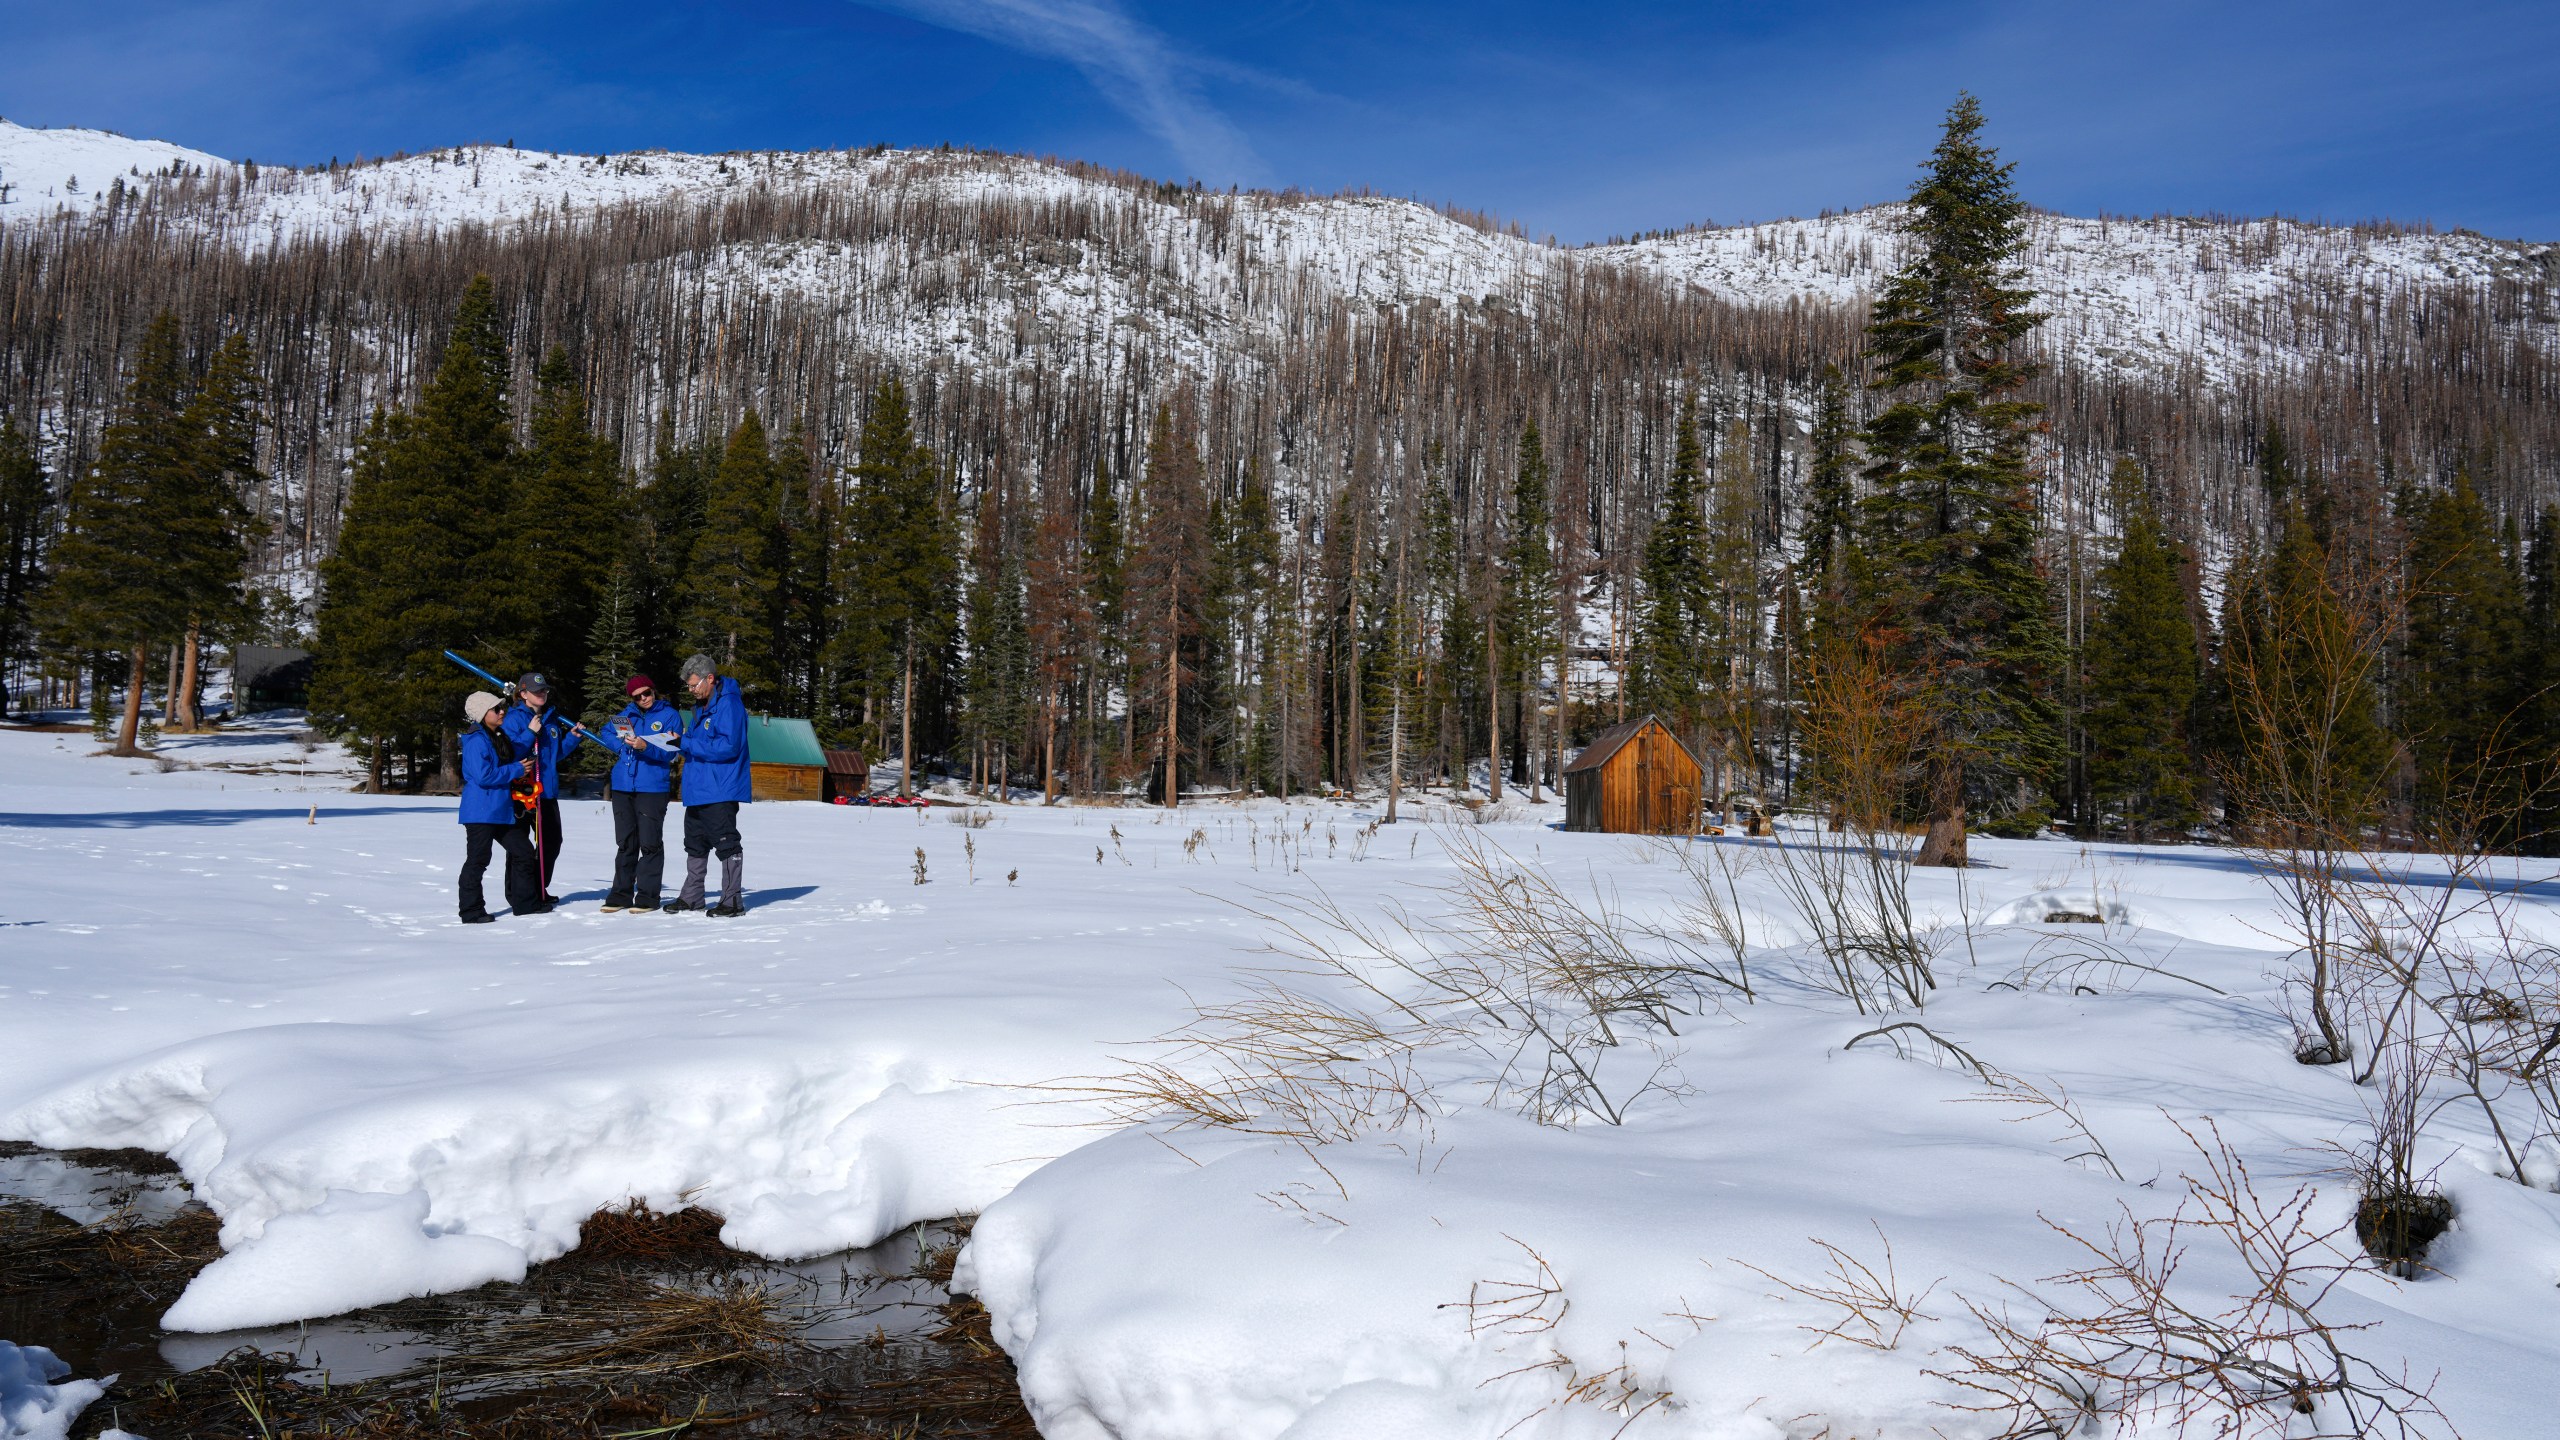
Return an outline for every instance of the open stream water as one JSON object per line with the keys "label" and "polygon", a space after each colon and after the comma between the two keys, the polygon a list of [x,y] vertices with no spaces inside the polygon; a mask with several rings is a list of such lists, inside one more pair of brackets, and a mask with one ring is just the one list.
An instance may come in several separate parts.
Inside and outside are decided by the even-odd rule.
{"label": "open stream water", "polygon": [[685,1433],[717,1426],[734,1435],[1034,1436],[1004,1359],[986,1339],[983,1312],[945,1287],[965,1221],[914,1226],[869,1248],[787,1263],[747,1256],[716,1245],[716,1216],[597,1216],[579,1250],[535,1270],[524,1282],[387,1305],[315,1322],[218,1334],[169,1333],[157,1318],[215,1251],[216,1224],[165,1160],[139,1152],[56,1152],[0,1142],[0,1340],[49,1348],[81,1377],[118,1377],[73,1432],[86,1437],[116,1423],[153,1437],[279,1432],[298,1417],[310,1433],[504,1435]]}

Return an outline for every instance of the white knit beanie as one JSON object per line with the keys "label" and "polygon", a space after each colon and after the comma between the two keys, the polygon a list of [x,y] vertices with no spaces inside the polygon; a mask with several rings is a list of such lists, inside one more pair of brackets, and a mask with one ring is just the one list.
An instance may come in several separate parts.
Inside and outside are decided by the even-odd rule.
{"label": "white knit beanie", "polygon": [[481,724],[487,713],[502,703],[500,696],[484,691],[476,691],[467,697],[463,705],[463,710],[469,722],[475,725]]}

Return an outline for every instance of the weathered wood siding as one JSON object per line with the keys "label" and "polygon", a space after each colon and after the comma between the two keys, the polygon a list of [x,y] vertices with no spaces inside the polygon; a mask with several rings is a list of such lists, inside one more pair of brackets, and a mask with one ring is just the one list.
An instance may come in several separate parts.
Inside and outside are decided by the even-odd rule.
{"label": "weathered wood siding", "polygon": [[755,801],[822,801],[825,773],[822,767],[751,762],[751,793]]}
{"label": "weathered wood siding", "polygon": [[1703,769],[1661,724],[1648,721],[1596,767],[1567,773],[1567,825],[1569,829],[1634,834],[1690,834],[1702,823]]}

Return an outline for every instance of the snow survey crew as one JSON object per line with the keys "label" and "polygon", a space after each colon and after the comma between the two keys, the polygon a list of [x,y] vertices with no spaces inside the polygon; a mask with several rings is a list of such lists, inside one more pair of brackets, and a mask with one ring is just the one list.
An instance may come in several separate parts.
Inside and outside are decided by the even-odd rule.
{"label": "snow survey crew", "polygon": [[532,756],[521,757],[503,729],[502,700],[483,690],[466,697],[463,709],[471,724],[460,738],[459,751],[463,782],[458,817],[466,832],[466,856],[459,883],[460,920],[468,925],[493,921],[485,905],[483,882],[493,843],[505,849],[504,887],[511,908],[517,915],[540,914],[551,908],[543,900],[533,847],[518,811],[516,786],[529,787],[536,767]]}
{"label": "snow survey crew", "polygon": [[725,918],[744,914],[742,844],[737,827],[738,807],[752,799],[746,711],[736,680],[718,676],[710,657],[698,653],[683,662],[679,676],[699,707],[681,742],[681,797],[685,807],[683,841],[688,864],[680,895],[664,907],[667,914],[703,909],[707,858],[715,849],[722,860],[722,897],[708,913]]}
{"label": "snow survey crew", "polygon": [[506,712],[503,729],[521,754],[539,760],[539,802],[527,815],[534,831],[541,888],[546,904],[560,903],[549,891],[563,841],[559,803],[558,763],[584,743],[566,721],[547,713],[551,687],[544,674],[533,672],[520,677],[516,685],[517,703]]}
{"label": "snow survey crew", "polygon": [[674,705],[662,701],[650,676],[633,675],[624,686],[629,702],[607,725],[607,733],[622,745],[614,759],[608,783],[616,846],[614,878],[602,911],[655,912],[659,909],[664,860],[663,833],[675,752],[650,743],[649,736],[662,736],[673,742],[682,732]]}

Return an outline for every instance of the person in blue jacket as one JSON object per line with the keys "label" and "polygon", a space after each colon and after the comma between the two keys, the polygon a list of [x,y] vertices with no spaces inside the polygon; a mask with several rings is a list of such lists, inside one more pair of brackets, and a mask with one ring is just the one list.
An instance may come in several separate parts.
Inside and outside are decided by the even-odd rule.
{"label": "person in blue jacket", "polygon": [[719,676],[710,657],[698,653],[683,662],[679,676],[699,707],[680,743],[686,874],[679,896],[664,907],[667,914],[703,909],[708,856],[715,851],[722,860],[722,897],[709,914],[726,918],[743,914],[743,847],[737,828],[738,806],[752,800],[746,710],[736,680]]}
{"label": "person in blue jacket", "polygon": [[458,819],[466,831],[466,857],[459,884],[460,920],[467,925],[494,921],[486,907],[483,880],[495,844],[505,850],[504,888],[511,908],[518,915],[540,914],[550,908],[543,900],[533,847],[518,811],[516,786],[529,783],[536,766],[531,756],[521,757],[503,730],[500,697],[487,692],[474,692],[463,702],[471,726],[461,737],[459,748],[463,783]]}
{"label": "person in blue jacket", "polygon": [[556,905],[559,899],[549,891],[563,844],[558,779],[558,764],[584,742],[564,719],[548,712],[551,687],[546,677],[536,671],[522,676],[516,684],[517,703],[506,711],[503,728],[519,753],[539,761],[540,801],[528,814],[537,843],[540,883],[546,903]]}
{"label": "person in blue jacket", "polygon": [[650,676],[634,674],[624,685],[630,703],[606,724],[605,734],[623,747],[615,754],[609,782],[616,846],[614,878],[602,911],[655,912],[659,909],[664,860],[663,833],[675,752],[650,742],[654,735],[674,741],[682,731],[674,706],[660,699]]}

